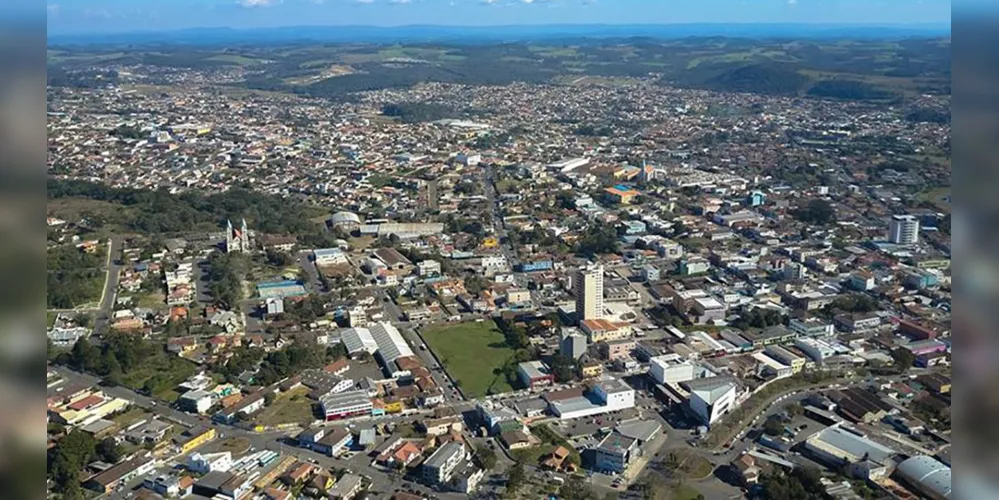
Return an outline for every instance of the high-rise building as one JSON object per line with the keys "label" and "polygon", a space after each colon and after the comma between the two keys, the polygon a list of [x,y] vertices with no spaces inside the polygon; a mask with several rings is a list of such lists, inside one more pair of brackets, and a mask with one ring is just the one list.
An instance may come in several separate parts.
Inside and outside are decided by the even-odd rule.
{"label": "high-rise building", "polygon": [[578,320],[600,319],[603,314],[603,267],[599,265],[588,265],[577,270],[574,284],[576,293],[576,311]]}
{"label": "high-rise building", "polygon": [[909,215],[892,215],[889,227],[889,241],[896,244],[903,245],[909,245],[914,244],[918,241],[919,225],[919,221],[915,216]]}

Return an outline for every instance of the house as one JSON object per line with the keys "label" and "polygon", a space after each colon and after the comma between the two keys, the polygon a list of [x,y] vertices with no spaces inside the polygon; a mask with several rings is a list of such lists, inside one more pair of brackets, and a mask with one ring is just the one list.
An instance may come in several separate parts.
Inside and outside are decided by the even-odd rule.
{"label": "house", "polygon": [[296,437],[300,446],[330,456],[337,455],[346,448],[350,446],[353,440],[352,432],[344,428],[334,427],[317,427],[304,430]]}
{"label": "house", "polygon": [[262,392],[257,392],[244,397],[237,403],[227,408],[221,410],[213,416],[213,419],[220,422],[231,424],[242,417],[248,416],[264,408],[265,404],[265,399]]}
{"label": "house", "polygon": [[570,451],[566,448],[562,446],[559,446],[547,456],[542,459],[541,466],[546,469],[557,471],[562,471],[576,468],[568,459],[570,456]]}

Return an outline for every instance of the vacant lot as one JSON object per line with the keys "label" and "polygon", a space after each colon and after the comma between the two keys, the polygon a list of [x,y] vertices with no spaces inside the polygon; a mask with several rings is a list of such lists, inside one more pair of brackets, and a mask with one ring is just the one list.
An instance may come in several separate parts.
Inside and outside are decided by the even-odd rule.
{"label": "vacant lot", "polygon": [[258,424],[269,426],[292,423],[308,424],[314,420],[311,401],[307,396],[309,390],[304,387],[300,387],[278,396],[272,404],[263,410],[257,420]]}
{"label": "vacant lot", "polygon": [[472,322],[433,328],[424,331],[423,336],[447,370],[451,377],[458,381],[465,394],[471,397],[481,397],[487,394],[507,392],[513,389],[499,370],[513,354],[513,350],[506,345],[504,336],[493,322]]}

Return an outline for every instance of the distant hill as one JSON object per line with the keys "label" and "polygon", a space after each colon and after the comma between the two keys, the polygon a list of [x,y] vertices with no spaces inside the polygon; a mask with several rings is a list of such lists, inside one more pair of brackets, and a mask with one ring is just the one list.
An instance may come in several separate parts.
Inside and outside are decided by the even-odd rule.
{"label": "distant hill", "polygon": [[808,77],[798,73],[794,67],[774,64],[753,64],[727,69],[702,81],[698,86],[714,90],[736,92],[755,93],[773,95],[797,95],[809,81]]}
{"label": "distant hill", "polygon": [[881,25],[764,23],[754,24],[693,23],[689,24],[607,25],[525,25],[468,27],[421,25],[390,27],[360,26],[308,26],[252,29],[204,28],[157,32],[50,34],[47,41],[51,45],[85,45],[173,43],[203,45],[234,44],[263,44],[309,42],[412,43],[443,42],[468,44],[568,39],[640,37],[654,39],[669,39],[716,36],[754,38],[807,38],[820,39],[843,38],[893,38],[950,36],[950,24]]}

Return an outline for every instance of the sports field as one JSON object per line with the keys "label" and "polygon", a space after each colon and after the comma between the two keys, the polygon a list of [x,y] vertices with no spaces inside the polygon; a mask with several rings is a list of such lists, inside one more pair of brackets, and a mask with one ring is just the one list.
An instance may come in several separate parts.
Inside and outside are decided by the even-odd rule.
{"label": "sports field", "polygon": [[513,350],[506,345],[504,336],[492,321],[484,321],[479,323],[473,322],[433,327],[423,331],[422,335],[452,378],[458,381],[463,392],[469,397],[481,397],[485,395],[511,391],[512,389],[502,373],[497,374],[499,368],[503,367],[508,359],[513,356]]}

